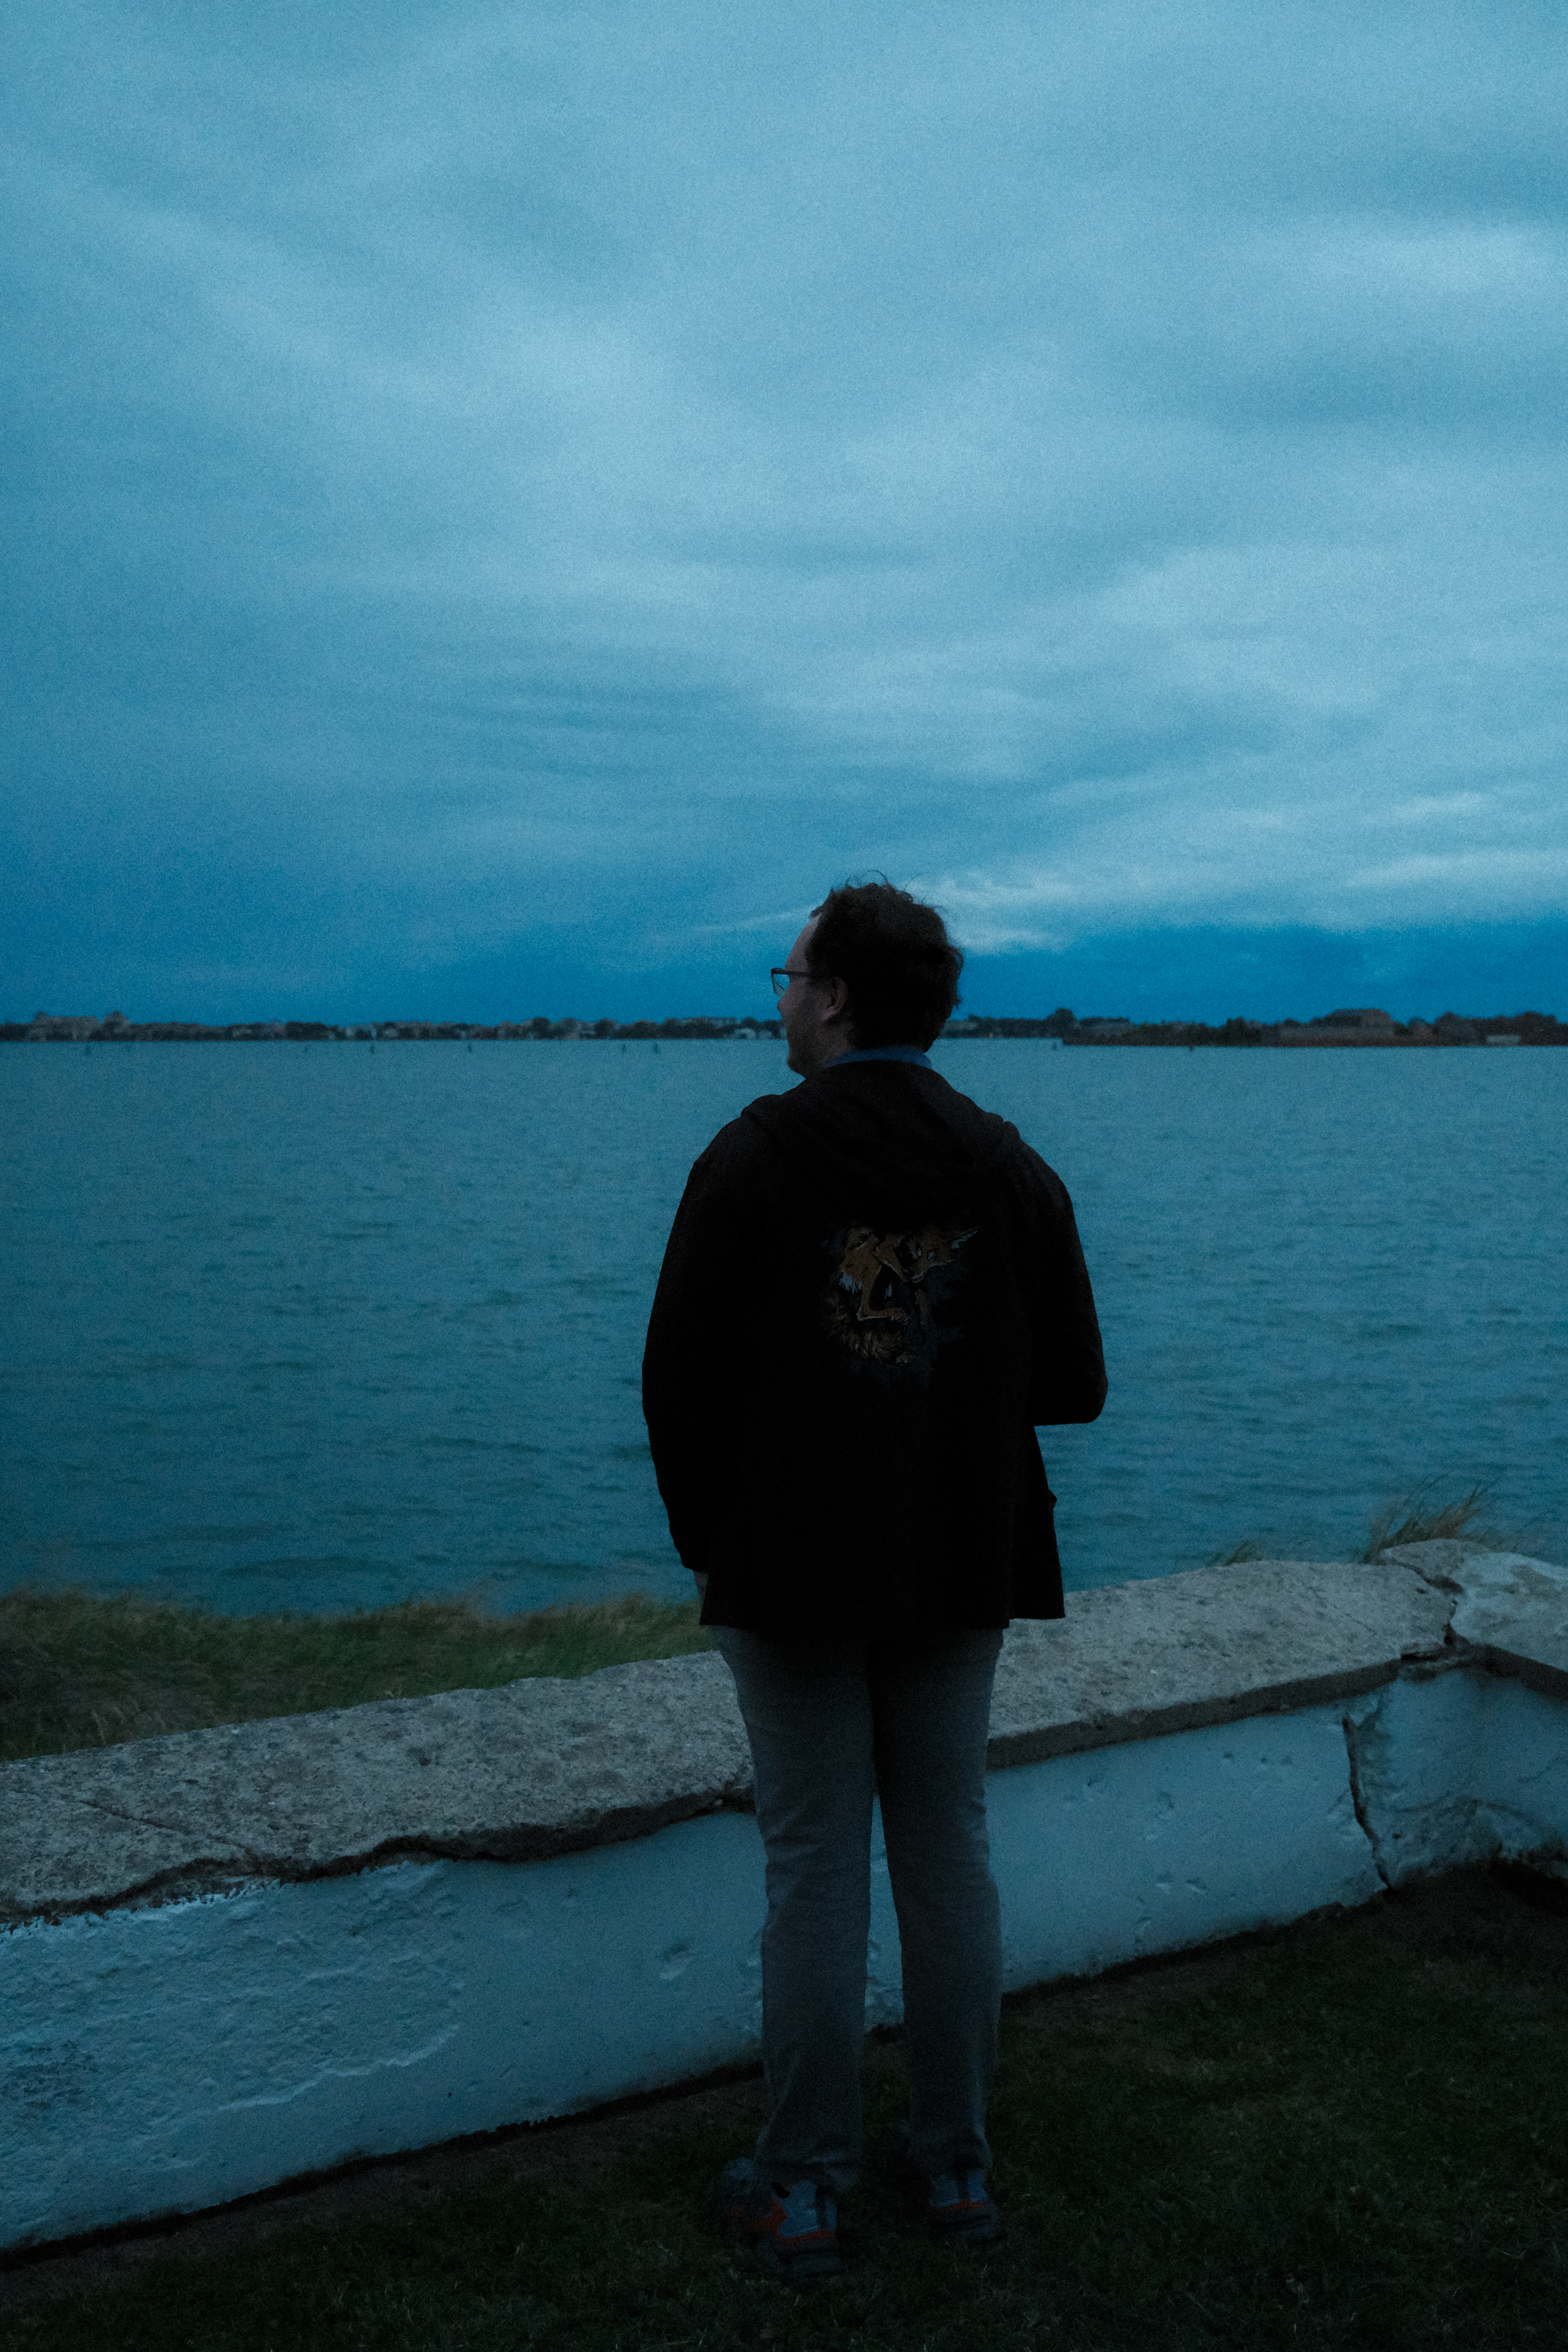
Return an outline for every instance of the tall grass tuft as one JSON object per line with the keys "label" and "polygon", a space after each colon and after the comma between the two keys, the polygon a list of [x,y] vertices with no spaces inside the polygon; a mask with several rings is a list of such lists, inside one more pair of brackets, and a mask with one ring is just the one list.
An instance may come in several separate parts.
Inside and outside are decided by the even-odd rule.
{"label": "tall grass tuft", "polygon": [[1479,1483],[1461,1497],[1439,1504],[1435,1498],[1439,1481],[1431,1479],[1384,1507],[1369,1524],[1366,1547],[1358,1557],[1366,1563],[1375,1562],[1387,1549],[1432,1540],[1461,1538],[1480,1549],[1504,1549],[1501,1539],[1476,1523],[1492,1505],[1491,1489]]}
{"label": "tall grass tuft", "polygon": [[[1493,1488],[1484,1483],[1474,1484],[1463,1496],[1439,1500],[1446,1480],[1436,1475],[1384,1505],[1369,1522],[1364,1548],[1351,1556],[1360,1563],[1373,1563],[1392,1549],[1437,1539],[1460,1539],[1479,1549],[1510,1550],[1521,1548],[1528,1531],[1505,1534],[1482,1523],[1494,1503]],[[1268,1559],[1309,1559],[1323,1556],[1311,1549],[1311,1538],[1292,1538],[1292,1548],[1269,1539],[1246,1538],[1210,1555],[1204,1564],[1209,1567],[1230,1566]]]}
{"label": "tall grass tuft", "polygon": [[76,1590],[53,1595],[25,1588],[0,1597],[0,1760],[114,1744],[174,1732],[462,1688],[490,1688],[530,1676],[577,1677],[609,1664],[683,1654],[712,1646],[698,1622],[698,1602],[663,1603],[638,1592],[592,1605],[573,1604],[510,1616],[489,1616],[465,1601],[409,1601],[388,1608],[326,1617],[293,1612],[239,1618],[123,1595],[104,1598]]}

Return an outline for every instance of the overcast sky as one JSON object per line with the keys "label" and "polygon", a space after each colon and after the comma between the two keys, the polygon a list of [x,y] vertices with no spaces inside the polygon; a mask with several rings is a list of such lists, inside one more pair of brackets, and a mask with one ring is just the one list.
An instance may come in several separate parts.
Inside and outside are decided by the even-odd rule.
{"label": "overcast sky", "polygon": [[974,1010],[1310,1013],[1341,1002],[1567,1012],[1565,359],[1568,355],[1568,18],[1560,4],[1184,5],[536,4],[58,0],[10,10],[5,155],[7,917],[0,1014],[121,1008],[133,1019],[751,1011],[813,899],[847,873],[880,869],[941,903],[971,956]]}

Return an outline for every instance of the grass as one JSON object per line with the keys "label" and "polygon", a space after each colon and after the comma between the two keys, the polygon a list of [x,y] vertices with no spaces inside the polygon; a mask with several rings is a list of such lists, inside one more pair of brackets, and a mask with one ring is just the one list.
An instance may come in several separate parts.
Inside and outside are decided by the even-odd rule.
{"label": "grass", "polygon": [[[683,1654],[710,1647],[694,1601],[664,1604],[642,1595],[495,1618],[461,1601],[423,1601],[331,1618],[290,1612],[240,1619],[124,1596],[103,1598],[78,1591],[48,1595],[26,1588],[0,1597],[0,1759],[105,1746],[165,1733],[468,1687],[492,1687],[529,1675],[577,1676],[616,1663]],[[1455,1536],[1494,1549],[1513,1545],[1479,1524],[1492,1499],[1484,1485],[1444,1502],[1434,1479],[1384,1507],[1371,1523],[1361,1559],[1371,1563],[1393,1547]],[[1279,1548],[1250,1538],[1212,1556],[1207,1565],[1231,1565],[1279,1555]]]}
{"label": "grass", "polygon": [[637,1593],[604,1602],[494,1618],[460,1601],[417,1601],[333,1618],[290,1613],[238,1618],[141,1600],[20,1590],[0,1597],[0,1760],[108,1745],[177,1731],[468,1687],[494,1687],[531,1675],[573,1677],[625,1661],[683,1654],[711,1646],[692,1601],[668,1605]]}
{"label": "grass", "polygon": [[1204,1564],[1209,1567],[1238,1565],[1259,1560],[1271,1556],[1262,1540],[1247,1539],[1234,1545],[1227,1549],[1212,1554]]}
{"label": "grass", "polygon": [[[1369,1523],[1364,1548],[1354,1556],[1359,1562],[1373,1563],[1391,1549],[1436,1539],[1462,1539],[1479,1549],[1510,1550],[1521,1547],[1526,1535],[1506,1536],[1481,1524],[1495,1501],[1489,1486],[1477,1483],[1464,1496],[1439,1500],[1443,1481],[1435,1477],[1384,1506]],[[1267,1559],[1318,1557],[1310,1541],[1247,1538],[1207,1557],[1205,1566],[1229,1566]]]}
{"label": "grass", "polygon": [[1318,2351],[1345,2346],[1497,2352],[1562,2344],[1568,2301],[1568,1917],[1533,1906],[1510,1885],[1479,1873],[1303,1923],[1268,1938],[1016,1998],[1006,2005],[992,2134],[1010,2242],[984,2252],[933,2249],[908,2230],[879,2175],[904,2095],[896,2038],[868,2048],[868,2178],[845,2206],[847,2275],[812,2289],[776,2286],[716,2238],[702,2211],[706,2181],[757,2129],[761,2084],[731,2082],[570,2124],[427,2153],[155,2237],[46,2261],[0,2279],[0,2317],[13,2352],[309,2352],[330,2346],[387,2352],[929,2352]]}
{"label": "grass", "polygon": [[1360,1558],[1370,1564],[1391,1548],[1437,1539],[1463,1539],[1484,1549],[1511,1549],[1510,1545],[1476,1524],[1491,1506],[1492,1496],[1487,1486],[1477,1484],[1463,1496],[1442,1503],[1435,1500],[1437,1482],[1429,1481],[1386,1507],[1370,1522],[1366,1547]]}

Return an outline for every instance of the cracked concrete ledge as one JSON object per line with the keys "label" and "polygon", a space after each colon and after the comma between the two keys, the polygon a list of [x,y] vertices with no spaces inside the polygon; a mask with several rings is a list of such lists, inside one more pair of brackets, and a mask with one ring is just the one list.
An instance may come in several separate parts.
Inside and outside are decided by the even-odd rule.
{"label": "cracked concrete ledge", "polygon": [[1423,1575],[1454,1588],[1455,1602],[1449,1631],[1450,1641],[1468,1649],[1493,1672],[1513,1675],[1548,1697],[1568,1698],[1568,1570],[1520,1555],[1483,1552],[1454,1545],[1427,1544],[1385,1557],[1409,1560]]}
{"label": "cracked concrete ledge", "polygon": [[0,1768],[0,1925],[214,1893],[255,1881],[306,1881],[405,1860],[529,1862],[633,1838],[709,1811],[750,1807],[750,1759],[727,1672],[715,1655],[614,1666],[576,1682],[536,1678],[491,1691],[461,1691],[257,1722],[22,1761]]}
{"label": "cracked concrete ledge", "polygon": [[[703,1814],[750,1808],[750,1763],[728,1674],[715,1656],[615,1667],[576,1682],[540,1680],[191,1733],[0,1767],[0,1925],[103,1912],[268,1882],[304,1882],[403,1861],[534,1862],[633,1839]],[[1373,1565],[1247,1562],[1072,1595],[1065,1622],[1016,1624],[1005,1644],[993,1707],[990,1762],[994,1769],[1360,1697],[1400,1677],[1477,1663],[1555,1697],[1568,1696],[1568,1572],[1537,1561],[1440,1543],[1409,1548]]]}
{"label": "cracked concrete ledge", "polygon": [[[702,1657],[257,1724],[11,1765],[0,1773],[0,2247],[211,2206],[338,2163],[571,2112],[754,2058],[761,2045],[759,1934],[766,1899],[743,1738],[721,1662]],[[1501,1856],[1568,1875],[1568,1570],[1438,1543],[1365,1566],[1247,1563],[1074,1596],[1066,1622],[1013,1629],[995,1686],[987,1802],[1008,1987],[1044,1982],[1370,1900],[1407,1877]],[[874,1824],[866,2023],[893,2023],[903,2014],[898,1929],[879,1829]]]}

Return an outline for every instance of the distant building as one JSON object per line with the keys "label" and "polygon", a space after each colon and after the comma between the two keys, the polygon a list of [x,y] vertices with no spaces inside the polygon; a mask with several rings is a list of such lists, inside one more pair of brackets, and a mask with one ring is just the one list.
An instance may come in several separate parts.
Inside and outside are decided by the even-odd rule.
{"label": "distant building", "polygon": [[1396,1025],[1392,1015],[1382,1008],[1341,1008],[1309,1024],[1311,1027],[1352,1030],[1392,1034]]}
{"label": "distant building", "polygon": [[51,1041],[81,1041],[98,1033],[105,1026],[99,1016],[63,1015],[39,1011],[34,1016],[28,1030],[29,1039]]}
{"label": "distant building", "polygon": [[1293,1046],[1383,1045],[1397,1042],[1397,1026],[1391,1013],[1381,1008],[1340,1008],[1304,1024],[1282,1024],[1272,1033],[1275,1043]]}

